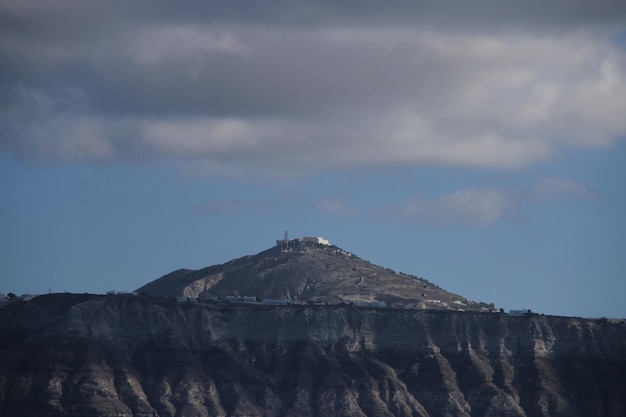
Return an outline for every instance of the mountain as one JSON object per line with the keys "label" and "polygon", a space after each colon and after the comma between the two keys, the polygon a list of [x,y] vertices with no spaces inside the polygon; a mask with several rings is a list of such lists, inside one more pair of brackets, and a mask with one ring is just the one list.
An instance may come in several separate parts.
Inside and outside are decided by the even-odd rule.
{"label": "mountain", "polygon": [[620,320],[597,320],[536,315],[512,316],[500,313],[360,307],[348,305],[299,305],[281,306],[235,303],[179,303],[169,298],[123,295],[51,294],[0,305],[0,416],[91,416],[144,417],[273,416],[552,417],[622,417],[626,415],[626,325]]}
{"label": "mountain", "polygon": [[177,270],[143,286],[137,290],[141,295],[202,298],[211,297],[253,297],[259,300],[283,300],[291,302],[319,302],[331,304],[380,302],[392,307],[478,311],[487,311],[494,306],[468,300],[463,297],[446,291],[424,279],[394,271],[371,263],[329,243],[324,238],[302,238],[278,241],[276,246],[257,254],[236,259],[226,263],[197,270]]}

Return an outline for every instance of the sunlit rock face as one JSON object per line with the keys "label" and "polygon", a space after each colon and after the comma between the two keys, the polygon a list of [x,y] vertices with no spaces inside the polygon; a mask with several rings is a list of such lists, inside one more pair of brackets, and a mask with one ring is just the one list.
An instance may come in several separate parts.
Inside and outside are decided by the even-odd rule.
{"label": "sunlit rock face", "polygon": [[345,306],[277,306],[226,303],[182,304],[169,299],[136,296],[46,295],[27,302],[16,302],[0,308],[0,415],[153,416],[225,416],[229,415],[288,416],[557,416],[626,416],[626,328],[621,322],[532,315],[513,317],[499,313],[439,311]]}

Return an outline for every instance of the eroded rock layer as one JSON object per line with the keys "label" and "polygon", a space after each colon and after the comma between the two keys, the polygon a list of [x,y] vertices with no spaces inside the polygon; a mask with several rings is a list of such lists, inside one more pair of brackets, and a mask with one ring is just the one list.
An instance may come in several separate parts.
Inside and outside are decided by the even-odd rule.
{"label": "eroded rock layer", "polygon": [[208,304],[180,304],[166,299],[124,296],[48,295],[0,308],[0,415],[23,416],[45,415],[106,416],[427,416],[553,416],[582,417],[626,415],[626,327],[620,322],[534,315],[516,317],[495,313],[363,308],[348,306],[274,306],[218,303]]}

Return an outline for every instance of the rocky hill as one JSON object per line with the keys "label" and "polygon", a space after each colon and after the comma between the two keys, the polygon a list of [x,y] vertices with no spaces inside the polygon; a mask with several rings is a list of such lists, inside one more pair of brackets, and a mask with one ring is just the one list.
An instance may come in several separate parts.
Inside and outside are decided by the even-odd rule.
{"label": "rocky hill", "polygon": [[339,304],[359,302],[382,302],[391,307],[487,311],[494,306],[468,300],[463,297],[444,290],[422,278],[396,272],[390,269],[375,265],[333,245],[314,243],[294,239],[290,241],[279,241],[276,246],[255,255],[242,257],[223,264],[196,270],[181,269],[166,275],[138,289],[138,293],[155,296],[182,296],[198,298],[209,297],[253,297],[259,300],[287,300],[291,302],[320,302],[330,304]]}
{"label": "rocky hill", "polygon": [[51,294],[8,304],[0,308],[0,415],[5,416],[216,416],[293,416],[538,417],[622,417],[626,415],[626,327],[623,322],[533,315],[515,317],[500,313],[358,307],[347,305],[318,306],[308,305],[277,306],[218,302],[206,303],[179,303],[169,298],[140,296]]}

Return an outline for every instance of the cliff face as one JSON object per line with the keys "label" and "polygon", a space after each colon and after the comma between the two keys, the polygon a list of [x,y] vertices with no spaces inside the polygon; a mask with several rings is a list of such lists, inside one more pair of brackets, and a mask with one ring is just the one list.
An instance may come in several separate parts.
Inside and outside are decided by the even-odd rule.
{"label": "cliff face", "polygon": [[550,416],[585,417],[626,415],[626,327],[622,324],[599,320],[543,316],[512,317],[497,313],[486,313],[360,308],[345,306],[276,306],[233,304],[177,304],[168,300],[148,297],[52,295],[0,308],[0,415],[189,416],[251,415],[266,416]]}

